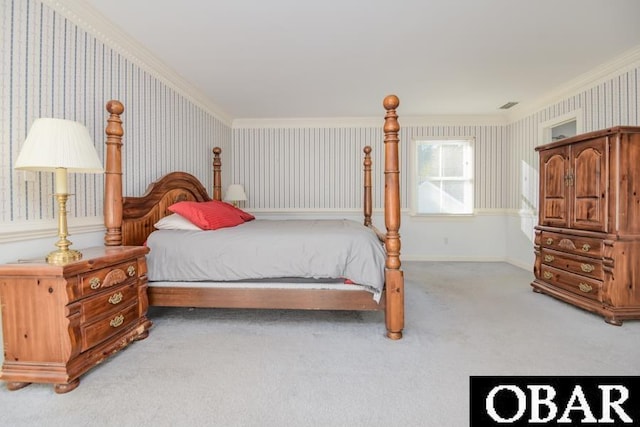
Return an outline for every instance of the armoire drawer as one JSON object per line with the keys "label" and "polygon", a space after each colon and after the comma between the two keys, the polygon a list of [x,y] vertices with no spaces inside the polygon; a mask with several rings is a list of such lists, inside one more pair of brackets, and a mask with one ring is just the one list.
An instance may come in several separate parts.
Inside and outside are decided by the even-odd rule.
{"label": "armoire drawer", "polygon": [[541,235],[541,247],[572,253],[577,255],[593,257],[602,257],[602,239],[583,237],[543,231]]}
{"label": "armoire drawer", "polygon": [[602,281],[589,278],[563,270],[546,265],[542,265],[540,274],[540,278],[546,282],[574,293],[578,295],[598,301],[602,301],[601,293],[602,289]]}
{"label": "armoire drawer", "polygon": [[551,250],[543,248],[541,252],[542,263],[551,266],[589,277],[598,280],[603,280],[603,274],[602,261],[599,259],[593,259]]}

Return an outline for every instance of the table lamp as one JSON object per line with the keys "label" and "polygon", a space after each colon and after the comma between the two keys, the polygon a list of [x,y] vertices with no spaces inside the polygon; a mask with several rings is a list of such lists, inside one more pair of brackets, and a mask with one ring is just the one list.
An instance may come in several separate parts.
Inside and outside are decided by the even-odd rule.
{"label": "table lamp", "polygon": [[39,118],[34,121],[14,165],[14,169],[36,171],[49,171],[55,173],[55,196],[59,204],[58,233],[59,239],[56,245],[58,249],[48,254],[46,259],[49,264],[62,265],[82,258],[81,252],[69,249],[71,243],[68,239],[66,202],[68,198],[67,172],[102,173],[103,167],[97,153],[87,129],[83,124],[71,120],[48,118]]}
{"label": "table lamp", "polygon": [[247,198],[243,186],[240,184],[231,184],[227,189],[224,200],[232,202],[233,206],[237,207],[239,201],[243,201],[247,200]]}

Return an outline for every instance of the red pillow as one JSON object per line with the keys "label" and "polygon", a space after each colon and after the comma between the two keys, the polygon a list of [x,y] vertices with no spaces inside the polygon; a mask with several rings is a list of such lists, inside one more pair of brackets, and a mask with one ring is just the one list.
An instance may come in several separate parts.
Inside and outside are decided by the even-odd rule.
{"label": "red pillow", "polygon": [[168,210],[181,215],[203,230],[213,230],[221,228],[237,226],[245,221],[242,216],[238,213],[236,208],[231,205],[224,202],[214,200],[206,202],[182,201],[169,206]]}
{"label": "red pillow", "polygon": [[248,221],[254,220],[255,218],[253,215],[238,208],[229,203],[223,202],[217,202],[222,204],[220,205],[225,209],[227,209],[233,211],[239,215],[245,222]]}
{"label": "red pillow", "polygon": [[232,205],[228,204],[228,206],[232,207],[240,216],[244,221],[250,221],[255,219],[255,217],[251,214],[240,209]]}

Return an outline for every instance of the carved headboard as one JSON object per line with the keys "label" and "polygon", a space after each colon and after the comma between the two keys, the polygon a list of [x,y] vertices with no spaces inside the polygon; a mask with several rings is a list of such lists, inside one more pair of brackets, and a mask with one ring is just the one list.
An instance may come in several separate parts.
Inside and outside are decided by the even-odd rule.
{"label": "carved headboard", "polygon": [[159,180],[149,185],[145,194],[140,197],[125,197],[123,200],[122,245],[142,245],[146,240],[148,236],[154,229],[154,225],[157,221],[172,213],[167,209],[172,204],[181,201],[207,201],[211,200],[202,184],[194,176],[184,172],[173,172],[166,175]]}
{"label": "carved headboard", "polygon": [[[169,214],[168,207],[175,202],[186,200],[191,201],[207,201],[211,200],[205,188],[197,178],[187,172],[173,172],[150,184],[145,194],[139,197],[123,197],[122,190],[122,163],[121,154],[123,130],[121,116],[124,111],[122,103],[116,100],[110,100],[106,107],[111,116],[107,119],[106,136],[105,195],[104,214],[106,231],[105,236],[105,246],[136,245],[142,245],[154,228],[154,224],[163,217]],[[214,198],[219,201],[221,197],[220,149],[214,148]]]}

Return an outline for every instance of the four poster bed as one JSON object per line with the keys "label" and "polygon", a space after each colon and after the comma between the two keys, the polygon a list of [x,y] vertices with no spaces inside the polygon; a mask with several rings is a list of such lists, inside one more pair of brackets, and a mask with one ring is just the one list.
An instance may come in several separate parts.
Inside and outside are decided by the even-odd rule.
{"label": "four poster bed", "polygon": [[[123,197],[121,153],[123,131],[121,117],[125,107],[118,101],[109,101],[106,108],[110,115],[106,128],[105,203],[105,245],[150,246],[150,252],[147,256],[149,285],[149,305],[186,307],[384,311],[387,336],[392,339],[401,339],[404,325],[404,282],[400,258],[400,208],[398,138],[399,127],[396,110],[400,100],[391,94],[382,101],[386,112],[384,120],[385,172],[384,212],[386,233],[382,233],[372,225],[372,187],[370,146],[364,147],[364,225],[352,221],[312,220],[253,220],[253,216],[242,211],[240,224],[210,231],[192,230],[156,230],[160,220],[173,217],[177,205],[231,207],[222,201],[221,148],[214,148],[213,172],[214,176],[213,198],[196,177],[184,172],[171,172],[150,185],[142,197]],[[305,260],[297,260],[300,252],[310,252],[309,258],[323,260],[325,270],[318,271]],[[221,280],[207,274],[221,267],[231,271],[230,280]],[[375,244],[365,247],[352,244],[355,239],[374,240]],[[337,265],[351,266],[357,264],[355,269],[333,269]],[[231,249],[238,241],[240,253],[231,254]],[[258,257],[249,261],[249,252],[259,252]],[[286,233],[292,233],[292,240],[283,240]],[[300,264],[312,272],[297,270]],[[325,245],[324,239],[338,238]],[[239,259],[243,268],[232,263]],[[334,254],[348,258],[332,258]],[[212,235],[213,243],[205,242]]]}

